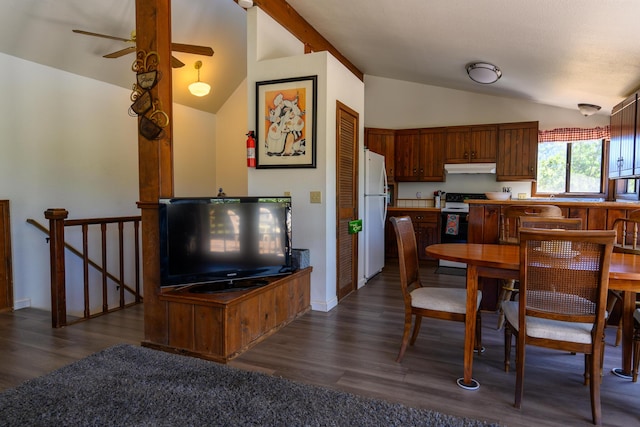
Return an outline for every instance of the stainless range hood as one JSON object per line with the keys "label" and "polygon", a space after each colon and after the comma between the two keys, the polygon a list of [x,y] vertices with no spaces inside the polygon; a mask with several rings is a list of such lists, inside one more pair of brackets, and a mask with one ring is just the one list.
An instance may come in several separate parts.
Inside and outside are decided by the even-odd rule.
{"label": "stainless range hood", "polygon": [[445,172],[449,174],[496,174],[496,163],[462,163],[460,164],[444,164]]}

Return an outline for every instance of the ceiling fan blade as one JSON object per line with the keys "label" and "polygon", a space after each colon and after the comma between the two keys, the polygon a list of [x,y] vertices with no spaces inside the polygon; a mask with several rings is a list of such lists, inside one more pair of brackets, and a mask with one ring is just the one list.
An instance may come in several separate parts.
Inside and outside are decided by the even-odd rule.
{"label": "ceiling fan blade", "polygon": [[172,56],[171,59],[171,64],[172,68],[180,68],[184,66],[185,64],[176,58]]}
{"label": "ceiling fan blade", "polygon": [[71,30],[75,33],[92,36],[104,38],[114,40],[125,42],[133,42],[133,40],[124,38],[106,35],[86,31],[82,30],[75,29]]}
{"label": "ceiling fan blade", "polygon": [[202,55],[209,56],[213,56],[214,52],[212,48],[204,46],[192,45],[190,44],[172,43],[171,47],[172,51],[176,51],[186,53]]}
{"label": "ceiling fan blade", "polygon": [[105,58],[118,58],[133,52],[136,50],[136,46],[131,46],[124,49],[102,56]]}

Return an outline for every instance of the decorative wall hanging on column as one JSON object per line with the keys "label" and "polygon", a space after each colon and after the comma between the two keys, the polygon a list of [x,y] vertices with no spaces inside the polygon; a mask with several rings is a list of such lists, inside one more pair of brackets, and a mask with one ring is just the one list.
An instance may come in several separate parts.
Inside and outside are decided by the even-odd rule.
{"label": "decorative wall hanging on column", "polygon": [[157,83],[160,79],[161,75],[157,68],[160,59],[158,53],[154,51],[147,53],[143,51],[137,51],[136,58],[132,65],[132,69],[136,74],[136,81],[133,85],[133,91],[130,98],[133,102],[129,110],[130,116],[140,116],[139,127],[139,131],[141,135],[150,140],[156,139],[160,138],[163,128],[169,124],[169,119],[167,114],[160,109],[160,100],[154,100],[150,91]]}

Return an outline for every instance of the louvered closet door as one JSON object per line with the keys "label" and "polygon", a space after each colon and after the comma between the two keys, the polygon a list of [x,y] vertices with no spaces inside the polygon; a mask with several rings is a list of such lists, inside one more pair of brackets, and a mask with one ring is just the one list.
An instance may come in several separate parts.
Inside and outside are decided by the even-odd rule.
{"label": "louvered closet door", "polygon": [[358,251],[357,242],[358,234],[349,234],[348,222],[358,218],[358,208],[357,204],[358,196],[357,180],[358,172],[358,127],[359,117],[358,113],[341,103],[337,101],[337,139],[336,143],[337,219],[337,296],[339,301],[357,288]]}
{"label": "louvered closet door", "polygon": [[0,311],[6,311],[13,308],[13,296],[11,252],[11,244],[9,200],[0,200]]}

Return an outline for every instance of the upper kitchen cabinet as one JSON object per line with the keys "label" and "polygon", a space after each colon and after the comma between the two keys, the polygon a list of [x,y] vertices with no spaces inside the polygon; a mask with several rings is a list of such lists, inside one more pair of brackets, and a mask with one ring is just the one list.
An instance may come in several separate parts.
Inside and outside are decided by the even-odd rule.
{"label": "upper kitchen cabinet", "polygon": [[445,163],[493,163],[496,161],[497,141],[497,125],[480,125],[478,126],[463,126],[447,127],[446,132],[445,159]]}
{"label": "upper kitchen cabinet", "polygon": [[634,158],[640,158],[640,154],[636,154],[635,140],[638,133],[636,126],[637,104],[637,94],[633,94],[612,109],[612,114],[610,120],[610,132],[609,177],[612,179],[630,177],[636,174],[640,174],[640,167],[636,167],[634,172]]}
{"label": "upper kitchen cabinet", "polygon": [[395,134],[395,181],[444,181],[444,145],[446,133],[446,128],[430,128],[428,129],[419,129],[397,130]]}
{"label": "upper kitchen cabinet", "polygon": [[538,121],[534,122],[507,123],[498,125],[498,143],[496,159],[496,181],[502,181],[535,180],[537,167],[538,135]]}
{"label": "upper kitchen cabinet", "polygon": [[382,155],[385,157],[385,165],[388,181],[393,183],[394,179],[395,155],[394,137],[395,139],[395,131],[389,129],[369,128],[365,128],[365,146],[372,151]]}

